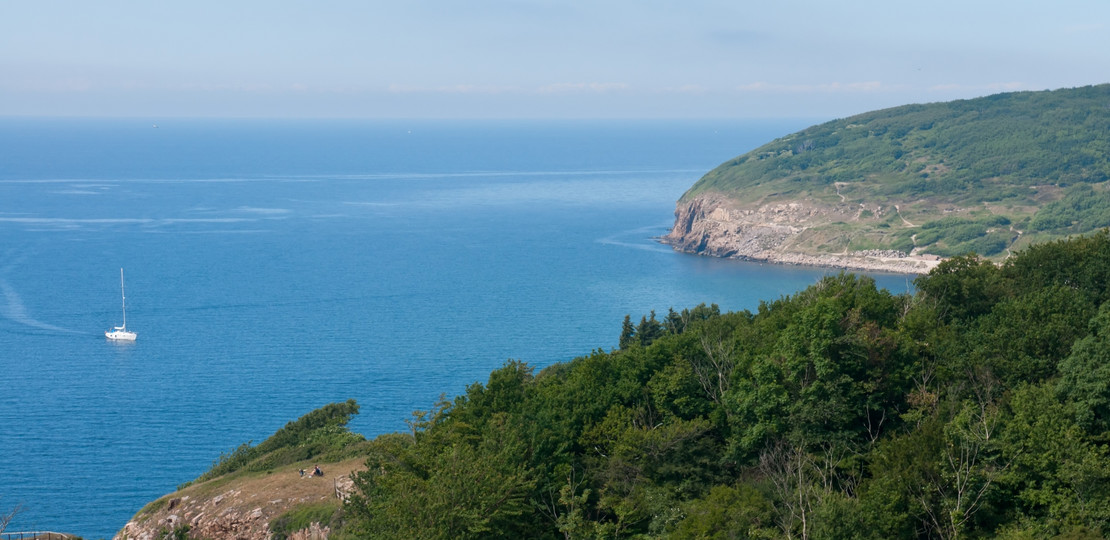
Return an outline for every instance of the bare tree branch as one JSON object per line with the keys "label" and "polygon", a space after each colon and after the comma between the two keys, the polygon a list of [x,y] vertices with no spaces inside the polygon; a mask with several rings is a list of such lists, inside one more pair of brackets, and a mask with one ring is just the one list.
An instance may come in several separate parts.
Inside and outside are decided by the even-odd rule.
{"label": "bare tree branch", "polygon": [[705,354],[705,358],[691,359],[691,364],[702,388],[713,402],[720,404],[722,398],[729,388],[731,374],[735,365],[735,341],[721,329],[719,328],[711,334],[708,328],[700,337],[700,343]]}
{"label": "bare tree branch", "polygon": [[17,504],[16,506],[6,513],[0,513],[0,533],[3,533],[12,520],[24,509],[22,504]]}

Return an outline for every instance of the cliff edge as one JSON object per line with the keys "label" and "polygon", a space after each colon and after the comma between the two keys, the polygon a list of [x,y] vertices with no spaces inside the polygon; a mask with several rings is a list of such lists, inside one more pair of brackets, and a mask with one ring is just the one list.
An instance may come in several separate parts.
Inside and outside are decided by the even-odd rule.
{"label": "cliff edge", "polygon": [[[843,250],[839,253],[820,253],[810,247],[828,234],[819,232],[831,223],[858,218],[858,213],[848,205],[829,205],[812,201],[758,202],[746,204],[718,193],[706,193],[678,203],[672,230],[660,240],[679,251],[695,254],[752,261],[837,268],[852,270],[906,273],[926,273],[938,264],[942,258],[932,255],[907,253],[892,249]],[[877,207],[876,211],[882,215],[883,209]]]}
{"label": "cliff edge", "polygon": [[[352,473],[362,468],[365,458],[356,458],[337,463],[322,464],[325,476],[300,475],[301,468],[311,470],[312,463],[296,464],[264,474],[243,475],[230,478],[220,478],[192,485],[162,497],[146,506],[115,535],[113,540],[154,540],[171,537],[174,532],[187,531],[189,538],[268,540],[274,536],[274,522],[288,518],[299,509],[312,508],[323,514],[336,513],[344,500],[353,490]],[[286,535],[290,538],[326,538],[328,526],[325,516],[298,526]]]}

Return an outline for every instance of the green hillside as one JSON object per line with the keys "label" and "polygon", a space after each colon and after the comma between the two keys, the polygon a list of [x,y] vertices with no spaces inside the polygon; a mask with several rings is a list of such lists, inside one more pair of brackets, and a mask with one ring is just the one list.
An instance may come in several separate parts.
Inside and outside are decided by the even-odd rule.
{"label": "green hillside", "polygon": [[[762,303],[755,312],[723,313],[714,305],[625,321],[616,350],[603,350],[540,370],[512,360],[461,394],[411,418],[408,431],[362,440],[342,429],[357,404],[334,404],[304,416],[256,447],[244,446],[221,460],[203,482],[160,500],[139,514],[157,527],[167,515],[193,503],[208,516],[221,515],[229,500],[303,501],[305,489],[331,484],[299,479],[296,469],[331,455],[349,465],[324,465],[330,472],[351,470],[350,457],[363,458],[346,501],[313,499],[307,506],[257,509],[254,514],[274,516],[269,529],[278,539],[317,522],[331,529],[331,538],[520,539],[725,539],[752,538],[939,539],[973,538],[1094,540],[1110,534],[1110,232],[1036,245],[998,265],[975,257],[956,257],[917,279],[913,295],[878,290],[870,278],[844,274],[830,276],[792,296]],[[186,523],[176,529],[200,539],[202,525]]]}
{"label": "green hillside", "polygon": [[795,200],[834,205],[876,204],[899,207],[901,215],[864,212],[847,232],[869,240],[857,244],[856,249],[882,247],[952,256],[971,251],[987,255],[1070,234],[1087,233],[1110,224],[1110,83],[1096,86],[1051,91],[1006,93],[975,99],[891,108],[824,123],[776,140],[724,164],[705,175],[683,197],[684,201],[708,192],[716,192],[745,203]]}
{"label": "green hillside", "polygon": [[350,533],[362,538],[703,539],[766,538],[934,539],[939,538],[1105,538],[1110,531],[1110,365],[1110,236],[1103,234],[1037,245],[999,266],[976,258],[956,257],[918,280],[915,295],[892,295],[864,276],[834,275],[795,295],[762,304],[756,312],[720,313],[714,305],[625,323],[619,351],[601,351],[537,372],[513,360],[462,395],[416,417],[410,433],[385,435],[371,441],[366,471],[358,475],[356,493],[344,508]]}

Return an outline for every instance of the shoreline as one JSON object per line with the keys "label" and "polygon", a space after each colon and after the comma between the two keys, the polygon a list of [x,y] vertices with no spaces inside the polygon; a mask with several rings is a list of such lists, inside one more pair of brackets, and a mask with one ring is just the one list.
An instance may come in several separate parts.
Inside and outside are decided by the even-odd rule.
{"label": "shoreline", "polygon": [[928,273],[944,259],[934,255],[919,255],[891,249],[874,249],[837,253],[805,253],[791,248],[800,245],[827,245],[831,238],[806,238],[806,234],[834,221],[851,219],[851,213],[843,208],[804,202],[773,203],[739,208],[736,202],[720,194],[702,194],[690,200],[676,202],[675,221],[670,233],[656,239],[680,252],[721,258],[778,264],[831,268],[849,271],[881,272],[918,275]]}
{"label": "shoreline", "polygon": [[938,265],[942,260],[930,260],[914,256],[891,258],[864,256],[832,255],[812,255],[792,253],[784,253],[762,259],[739,257],[729,257],[741,260],[757,260],[774,264],[778,264],[832,268],[847,271],[881,272],[898,274],[917,275],[926,274]]}
{"label": "shoreline", "polygon": [[926,274],[942,262],[941,258],[932,256],[900,255],[889,253],[863,252],[859,255],[839,254],[831,254],[817,255],[787,252],[777,253],[765,251],[755,255],[736,255],[722,256],[704,252],[683,249],[664,236],[655,238],[659,243],[670,246],[676,252],[700,256],[751,262],[836,269],[846,271],[879,272],[912,275]]}

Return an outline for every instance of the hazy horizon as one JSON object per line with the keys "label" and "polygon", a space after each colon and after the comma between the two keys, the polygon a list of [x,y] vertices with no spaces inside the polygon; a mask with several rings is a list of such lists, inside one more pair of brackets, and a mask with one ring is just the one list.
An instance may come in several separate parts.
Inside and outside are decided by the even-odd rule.
{"label": "hazy horizon", "polygon": [[89,3],[66,0],[51,2],[6,2],[0,29],[0,116],[441,119],[682,119],[833,118],[899,105],[970,98],[1008,91],[1057,89],[1103,83],[1110,67],[1110,3],[1074,0],[1053,3],[984,1],[902,5],[861,1],[831,4],[809,0],[759,4],[704,0],[680,3],[612,1],[480,0],[463,4],[422,0],[397,3],[338,1],[323,5],[249,0],[228,5],[206,1],[184,4]]}

